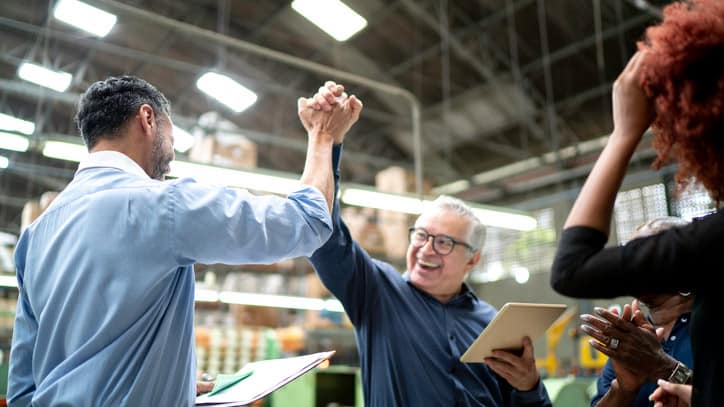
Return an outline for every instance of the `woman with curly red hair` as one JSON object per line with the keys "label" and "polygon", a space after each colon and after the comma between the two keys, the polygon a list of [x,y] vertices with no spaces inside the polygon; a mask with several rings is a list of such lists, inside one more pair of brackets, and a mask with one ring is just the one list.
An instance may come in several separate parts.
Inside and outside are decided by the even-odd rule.
{"label": "woman with curly red hair", "polygon": [[[611,298],[623,295],[638,296],[657,293],[694,292],[697,296],[692,312],[691,330],[694,355],[693,393],[691,400],[695,406],[722,405],[724,398],[724,350],[721,346],[724,330],[718,311],[724,310],[724,303],[719,300],[721,289],[713,284],[710,274],[720,269],[719,252],[724,241],[724,209],[696,220],[687,226],[672,229],[653,236],[633,240],[624,246],[605,248],[614,203],[628,164],[645,131],[651,126],[655,134],[654,146],[658,153],[655,167],[671,160],[678,163],[677,181],[681,186],[693,181],[701,183],[718,204],[724,196],[724,0],[693,0],[673,4],[665,8],[662,24],[648,28],[644,41],[638,44],[639,51],[633,56],[615,83],[613,90],[613,132],[575,202],[564,227],[552,269],[551,284],[561,294],[581,298]],[[605,344],[613,353],[624,338],[609,338],[604,327],[600,336],[608,339]],[[688,376],[679,374],[675,368],[669,381],[685,381]],[[669,384],[664,383],[657,393],[668,389]],[[682,402],[689,404],[684,394]]]}

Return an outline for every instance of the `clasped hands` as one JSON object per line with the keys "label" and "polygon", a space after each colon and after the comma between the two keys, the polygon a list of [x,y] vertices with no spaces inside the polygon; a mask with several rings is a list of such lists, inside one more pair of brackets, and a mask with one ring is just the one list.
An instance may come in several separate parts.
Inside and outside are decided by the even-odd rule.
{"label": "clasped hands", "polygon": [[313,97],[307,98],[302,97],[298,99],[298,115],[304,127],[311,136],[319,136],[325,139],[330,138],[336,144],[341,144],[347,132],[358,119],[363,106],[361,101],[354,96],[348,96],[345,92],[344,87],[331,81],[327,81]]}

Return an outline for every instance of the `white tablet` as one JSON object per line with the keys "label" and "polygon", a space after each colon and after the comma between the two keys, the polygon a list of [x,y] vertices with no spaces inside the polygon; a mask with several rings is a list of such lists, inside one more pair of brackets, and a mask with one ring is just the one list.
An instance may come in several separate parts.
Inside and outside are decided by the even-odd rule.
{"label": "white tablet", "polygon": [[491,322],[460,358],[461,362],[474,363],[483,363],[485,357],[491,356],[493,350],[504,350],[513,351],[522,349],[522,340],[523,336],[529,336],[533,341],[542,335],[563,313],[568,308],[565,304],[514,303],[506,303]]}

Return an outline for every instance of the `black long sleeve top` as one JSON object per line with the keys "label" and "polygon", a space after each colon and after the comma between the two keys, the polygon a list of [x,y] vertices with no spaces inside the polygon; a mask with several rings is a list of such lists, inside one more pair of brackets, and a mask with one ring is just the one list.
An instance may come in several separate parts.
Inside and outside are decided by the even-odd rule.
{"label": "black long sleeve top", "polygon": [[720,263],[718,250],[724,250],[724,210],[695,220],[689,225],[669,230],[653,236],[633,240],[624,246],[604,248],[608,236],[594,228],[578,226],[564,229],[552,268],[551,285],[560,294],[578,298],[611,298],[624,295],[637,296],[653,293],[673,293],[679,291],[691,291],[696,295],[691,322],[691,333],[694,358],[693,406],[720,406],[724,397],[724,323],[716,313],[724,307],[717,299],[722,290],[715,285],[716,275],[723,268]]}

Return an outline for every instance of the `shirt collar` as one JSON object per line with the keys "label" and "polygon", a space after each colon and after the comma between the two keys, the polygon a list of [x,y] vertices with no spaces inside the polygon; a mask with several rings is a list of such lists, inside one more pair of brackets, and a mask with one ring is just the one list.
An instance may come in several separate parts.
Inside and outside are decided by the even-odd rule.
{"label": "shirt collar", "polygon": [[138,164],[125,154],[117,151],[98,151],[90,154],[83,160],[79,164],[78,169],[76,173],[89,168],[116,168],[129,173],[142,177],[150,179],[148,175]]}

